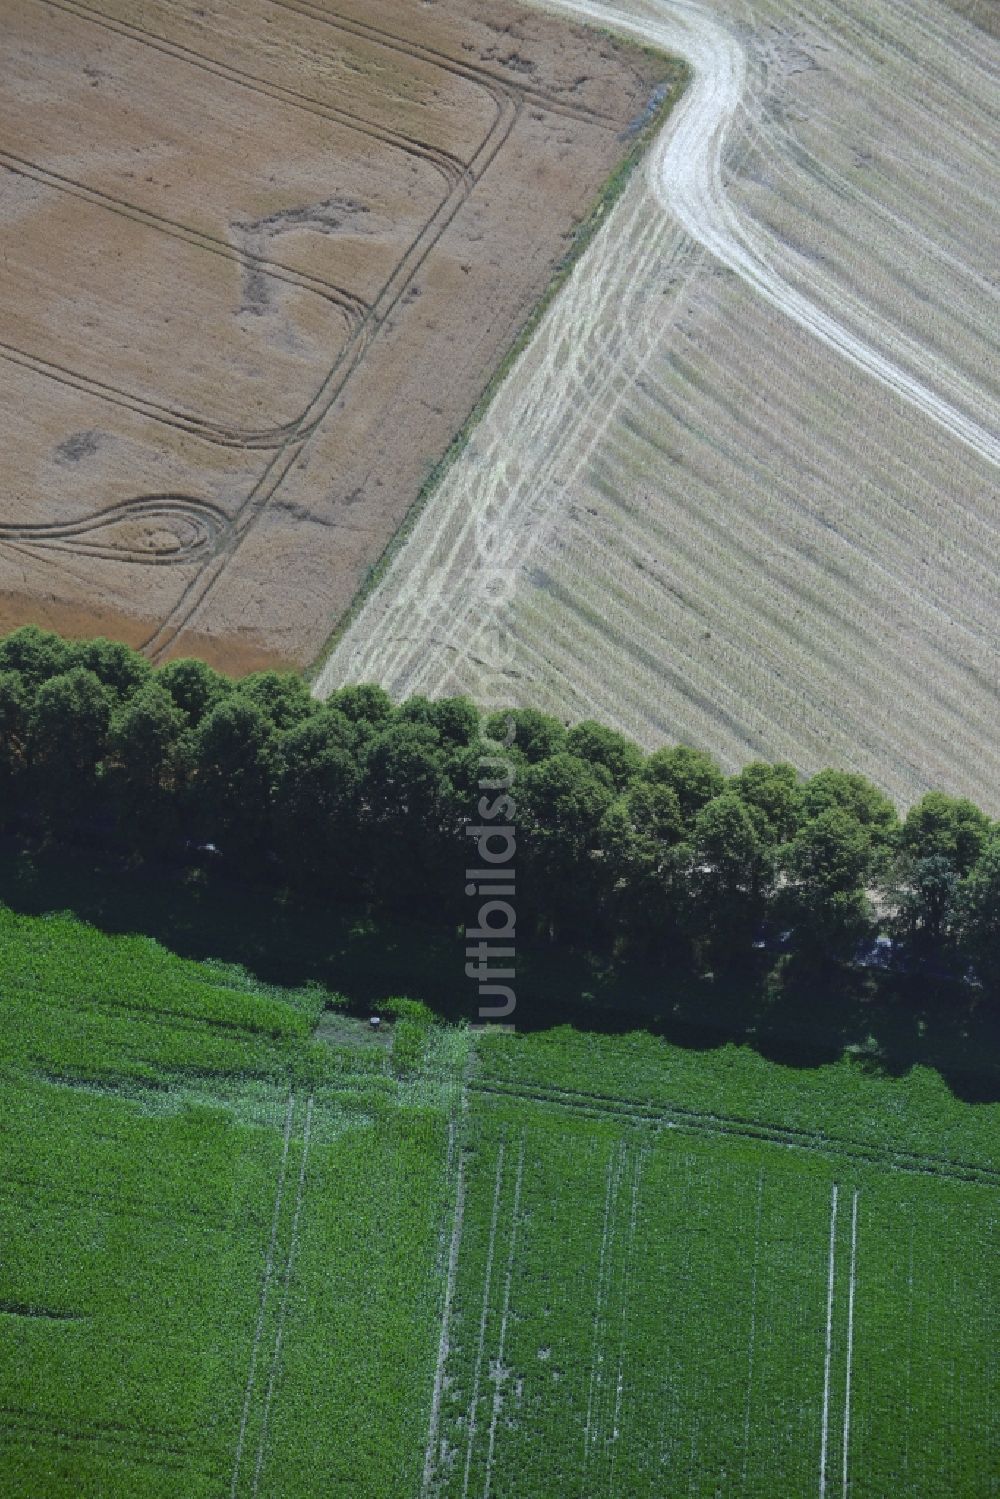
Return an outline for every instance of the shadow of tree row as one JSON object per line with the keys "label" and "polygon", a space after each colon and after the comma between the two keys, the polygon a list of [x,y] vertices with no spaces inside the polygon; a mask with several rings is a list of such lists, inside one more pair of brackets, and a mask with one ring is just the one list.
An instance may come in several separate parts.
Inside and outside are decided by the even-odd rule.
{"label": "shadow of tree row", "polygon": [[[730,1043],[747,1045],[769,1060],[803,1069],[835,1062],[850,1048],[862,1065],[888,1076],[901,1076],[917,1064],[936,1068],[955,1096],[969,1102],[1000,1102],[1000,1020],[992,1006],[972,1002],[967,988],[949,981],[839,968],[825,975],[796,967],[794,959],[761,956],[758,967],[737,977],[697,977],[669,964],[518,943],[516,1029],[528,1032],[563,1024],[612,1035],[642,1029],[684,1048],[707,1049]],[[0,901],[23,915],[65,910],[109,934],[146,934],[182,957],[238,963],[263,982],[292,987],[311,981],[346,997],[358,1012],[393,993],[421,999],[446,1021],[477,1021],[478,986],[465,975],[465,941],[460,928],[428,921],[375,917],[363,908],[287,895],[269,885],[164,865],[131,866],[120,860],[78,849],[32,847],[9,839],[0,842]]]}

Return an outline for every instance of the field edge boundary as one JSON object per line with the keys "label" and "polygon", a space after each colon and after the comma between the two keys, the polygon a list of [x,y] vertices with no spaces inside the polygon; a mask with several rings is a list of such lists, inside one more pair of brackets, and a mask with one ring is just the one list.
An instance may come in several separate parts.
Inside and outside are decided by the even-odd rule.
{"label": "field edge boundary", "polygon": [[668,91],[648,121],[641,126],[626,152],[603,184],[588,214],[571,232],[571,242],[537,301],[528,313],[475,402],[468,416],[443,453],[431,468],[401,522],[367,572],[348,605],[327,636],[317,656],[301,670],[314,693],[330,656],[381,582],[456,460],[460,457],[505,382],[569,280],[579,260],[588,249],[690,84],[694,71],[684,58],[595,26],[595,34],[611,36],[619,46],[656,57],[668,66],[669,76],[663,81]]}

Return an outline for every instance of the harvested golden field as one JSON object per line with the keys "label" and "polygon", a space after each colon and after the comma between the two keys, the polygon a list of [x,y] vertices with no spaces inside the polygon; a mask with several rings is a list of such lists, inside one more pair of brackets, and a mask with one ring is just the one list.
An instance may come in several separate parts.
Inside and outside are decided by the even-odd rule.
{"label": "harvested golden field", "polygon": [[996,139],[997,53],[989,7],[928,0],[725,0],[709,7],[680,0],[555,0],[551,8],[672,50],[691,62],[695,79],[637,176],[385,576],[338,645],[319,682],[376,678],[397,693],[463,690],[494,702],[538,703],[568,717],[599,716],[649,744],[678,739],[710,749],[731,769],[755,756],[789,759],[807,773],[829,763],[862,771],[906,804],[931,785],[971,797],[1000,814],[1000,594],[997,246],[1000,241],[1000,177]]}
{"label": "harvested golden field", "polygon": [[231,669],[313,660],[544,289],[668,70],[662,62],[582,28],[501,1],[484,8],[473,0],[201,0],[3,0],[0,78],[0,629],[27,620],[83,632],[105,630],[162,656],[195,651]]}

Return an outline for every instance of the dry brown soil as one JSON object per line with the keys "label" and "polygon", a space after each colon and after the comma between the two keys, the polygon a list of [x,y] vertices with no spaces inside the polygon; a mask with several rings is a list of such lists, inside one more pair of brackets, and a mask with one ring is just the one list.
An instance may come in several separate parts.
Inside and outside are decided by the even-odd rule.
{"label": "dry brown soil", "polygon": [[135,0],[4,0],[0,53],[0,629],[29,620],[80,633],[111,632],[161,657],[196,652],[233,670],[314,659],[545,287],[663,75],[663,63],[601,36],[498,0]]}

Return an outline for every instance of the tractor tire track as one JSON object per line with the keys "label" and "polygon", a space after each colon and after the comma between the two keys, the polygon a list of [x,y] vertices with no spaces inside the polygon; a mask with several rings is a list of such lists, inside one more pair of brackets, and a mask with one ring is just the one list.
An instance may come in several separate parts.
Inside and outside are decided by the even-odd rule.
{"label": "tractor tire track", "polygon": [[200,1461],[206,1454],[195,1443],[195,1432],[159,1432],[151,1428],[112,1422],[67,1423],[66,1415],[22,1408],[5,1407],[0,1410],[0,1432],[32,1446],[42,1447],[49,1440],[56,1448],[68,1443],[75,1447],[82,1446],[118,1459],[136,1459],[140,1462],[190,1474],[192,1470],[209,1473]]}
{"label": "tractor tire track", "polygon": [[251,1491],[252,1499],[257,1499],[266,1450],[273,1398],[280,1364],[290,1287],[298,1245],[300,1216],[303,1201],[311,1132],[314,1098],[310,1095],[307,1104],[295,1203],[290,1233],[289,1250],[283,1278],[281,1299],[265,1397]]}
{"label": "tractor tire track", "polygon": [[849,1272],[847,1336],[844,1413],[843,1418],[842,1475],[842,1499],[848,1499],[849,1483],[849,1452],[851,1425],[851,1408],[856,1282],[856,1270],[858,1227],[858,1206],[859,1190],[855,1189],[852,1196],[850,1261]]}
{"label": "tractor tire track", "polygon": [[78,390],[174,429],[199,438],[214,445],[243,450],[274,449],[297,432],[300,418],[272,429],[252,430],[231,428],[204,420],[189,412],[137,396],[123,388],[38,356],[5,342],[0,342],[0,357],[66,387]]}
{"label": "tractor tire track", "polygon": [[[453,668],[451,657],[474,655],[484,619],[488,628],[496,613],[485,574],[508,580],[542,549],[545,538],[562,521],[565,497],[602,443],[616,412],[655,351],[657,334],[641,315],[643,286],[658,270],[678,289],[691,282],[701,264],[701,251],[677,235],[665,258],[662,226],[642,202],[626,207],[621,241],[604,232],[596,238],[531,344],[531,355],[539,361],[531,379],[520,386],[516,400],[517,429],[526,439],[527,460],[492,406],[474,435],[477,458],[474,479],[453,469],[374,593],[367,600],[318,675],[313,691],[322,698],[345,680],[382,680],[396,692],[434,691]],[[620,310],[620,344],[612,352],[603,347],[596,330],[616,302]],[[560,470],[568,451],[573,454],[568,475]],[[668,318],[676,317],[677,297]]]}
{"label": "tractor tire track", "polygon": [[606,1188],[599,1253],[595,1307],[592,1315],[593,1333],[593,1360],[591,1365],[584,1433],[582,1480],[586,1483],[595,1437],[595,1405],[599,1406],[605,1326],[605,1305],[610,1293],[611,1271],[610,1264],[613,1251],[614,1229],[618,1195],[625,1157],[625,1144],[619,1142],[608,1165],[606,1175]]}
{"label": "tractor tire track", "polygon": [[38,3],[63,11],[119,35],[123,35],[144,45],[252,91],[323,119],[329,120],[373,139],[384,145],[423,160],[438,171],[450,191],[462,175],[465,165],[459,157],[362,118],[349,111],[325,104],[309,96],[223,63],[132,23],[115,20],[99,9],[76,0],[38,0]]}
{"label": "tractor tire track", "polygon": [[[0,523],[0,544],[30,554],[57,552],[149,566],[197,565],[204,553],[212,553],[222,545],[230,522],[224,511],[213,505],[183,494],[138,496],[72,521],[44,524]],[[123,541],[117,543],[113,540],[116,527],[135,522],[156,523],[159,529],[174,532],[176,544],[140,549]]]}
{"label": "tractor tire track", "polygon": [[[476,691],[489,650],[482,647],[522,602],[523,581],[534,558],[568,549],[569,502],[624,400],[632,401],[650,351],[667,349],[682,291],[714,264],[717,274],[734,275],[825,345],[896,393],[921,418],[929,418],[980,460],[997,462],[999,441],[971,411],[986,411],[983,392],[893,329],[771,240],[738,221],[723,191],[723,164],[752,148],[769,147],[773,130],[752,53],[703,8],[680,1],[632,0],[621,7],[556,0],[547,8],[630,32],[689,59],[695,80],[667,122],[650,155],[646,198],[620,205],[551,310],[524,358],[529,374],[514,373],[473,436],[473,459],[461,458],[321,669],[314,690],[322,697],[343,680],[379,680],[393,692]],[[546,680],[559,666],[574,679],[574,712],[596,711],[595,682],[607,687],[600,715],[615,723],[622,718],[619,681],[561,656],[554,666],[548,642],[517,630],[518,665]],[[654,334],[640,287],[653,288],[662,277],[671,288],[672,304]],[[602,301],[618,298],[622,313],[611,331],[602,324]],[[807,273],[834,313],[809,300],[797,282]],[[739,36],[754,36],[752,6]],[[498,606],[493,580],[507,581]],[[711,722],[700,737],[709,742],[718,727]],[[646,256],[636,252],[642,234],[648,235]],[[615,263],[631,255],[627,277]],[[867,330],[868,340],[850,331],[855,322]],[[945,249],[936,257],[948,265],[956,260]],[[886,222],[888,211],[875,207],[876,222]],[[584,573],[578,584],[605,579]],[[983,278],[973,273],[970,284],[982,288]],[[589,404],[597,386],[603,398]]]}
{"label": "tractor tire track", "polygon": [[615,1478],[623,1409],[626,1358],[629,1350],[628,1323],[636,1273],[636,1237],[641,1179],[647,1153],[644,1149],[633,1149],[629,1226],[625,1249],[621,1309],[621,1314],[614,1407],[610,1433],[611,1456],[607,1499],[617,1499],[618,1491]]}
{"label": "tractor tire track", "polygon": [[515,1181],[511,1221],[511,1231],[505,1279],[503,1305],[501,1314],[495,1376],[495,1385],[486,1458],[486,1470],[482,1499],[490,1499],[492,1483],[496,1435],[499,1416],[503,1403],[502,1385],[508,1373],[504,1361],[517,1244],[520,1222],[520,1207],[525,1158],[525,1141],[522,1135]]}
{"label": "tractor tire track", "polygon": [[831,1375],[836,1245],[836,1233],[838,1209],[838,1184],[833,1183],[831,1194],[825,1336],[824,1372],[821,1426],[821,1440],[819,1464],[819,1499],[825,1499],[827,1479],[827,1463],[829,1428],[829,1411],[831,1387]]}
{"label": "tractor tire track", "polygon": [[[256,432],[240,432],[204,422],[187,413],[131,396],[129,392],[8,346],[0,345],[0,355],[71,388],[78,389],[219,445],[271,451],[272,457],[235,516],[212,550],[214,555],[182,593],[173,610],[144,645],[154,660],[159,660],[208,596],[244,537],[281,484],[305,444],[341,394],[380,329],[409,289],[427,258],[479,180],[508,139],[521,110],[521,96],[508,86],[483,80],[497,107],[494,123],[468,164],[455,155],[388,131],[316,101],[224,65],[131,24],[113,20],[95,8],[72,0],[37,0],[41,3],[72,14],[236,83],[317,116],[345,124],[388,145],[430,162],[444,177],[446,193],[369,306],[357,298],[349,310],[349,337],[308,405],[296,419],[277,428]],[[220,245],[235,260],[253,265],[259,258]],[[183,225],[175,227],[186,238]]]}
{"label": "tractor tire track", "polygon": [[251,1347],[251,1354],[231,1479],[230,1497],[236,1499],[250,1409],[255,1381],[258,1352],[264,1324],[268,1294],[272,1280],[282,1202],[284,1193],[295,1103],[294,1092],[290,1092],[285,1121],[278,1185],[259,1303],[258,1315]]}
{"label": "tractor tire track", "polygon": [[181,631],[191,624],[247,534],[276,493],[291,467],[300,457],[304,446],[339,398],[368,349],[403,297],[481,178],[508,141],[520,115],[521,102],[512,95],[506,99],[505,108],[468,169],[399,262],[341,353],[295,432],[289,434],[242,505],[234,523],[234,538],[225,556],[209,566],[183,592],[175,608],[143,647],[153,661],[160,661]]}
{"label": "tractor tire track", "polygon": [[[648,0],[648,10],[637,16],[592,0],[543,0],[547,8],[629,33],[650,45],[681,54],[693,69],[693,82],[654,147],[650,165],[650,185],[663,212],[677,219],[694,240],[805,330],[890,389],[990,463],[1000,466],[1000,436],[988,431],[926,382],[936,379],[955,384],[953,375],[901,332],[884,329],[889,355],[865,340],[782,275],[777,247],[738,216],[724,191],[723,156],[735,117],[746,106],[747,62],[743,45],[704,8],[685,0]],[[863,307],[849,308],[841,295],[834,308],[862,323],[871,313]]]}
{"label": "tractor tire track", "polygon": [[734,1116],[729,1116],[675,1105],[641,1104],[631,1099],[530,1085],[479,1082],[469,1082],[470,1091],[488,1096],[513,1098],[596,1118],[610,1117],[659,1128],[678,1128],[713,1136],[730,1136],[814,1152],[835,1159],[845,1157],[894,1170],[971,1183],[1000,1190],[1000,1168],[956,1158],[865,1144],[861,1141]]}
{"label": "tractor tire track", "polygon": [[471,1398],[469,1408],[467,1445],[462,1488],[462,1499],[468,1499],[471,1468],[474,1451],[481,1375],[492,1284],[493,1269],[504,1167],[505,1141],[499,1143],[492,1213],[484,1278],[483,1301],[480,1319]]}
{"label": "tractor tire track", "polygon": [[327,280],[302,272],[266,257],[240,250],[224,240],[138,206],[4,150],[0,149],[0,168],[82,200],[236,263],[246,269],[256,270],[270,279],[281,281],[301,290],[318,296],[340,309],[351,327],[364,316],[368,305],[363,299]]}
{"label": "tractor tire track", "polygon": [[449,1126],[449,1153],[457,1153],[457,1168],[454,1211],[447,1266],[439,1343],[432,1392],[431,1408],[420,1492],[422,1499],[430,1499],[438,1456],[441,1409],[446,1368],[450,1349],[450,1326],[458,1273],[458,1262],[464,1223],[465,1191],[465,1168],[464,1149],[454,1119]]}
{"label": "tractor tire track", "polygon": [[462,79],[475,83],[494,94],[498,90],[517,93],[527,104],[534,104],[570,118],[604,124],[613,123],[611,115],[570,102],[554,93],[519,79],[516,84],[504,76],[484,66],[467,63],[450,54],[422,43],[414,43],[367,22],[346,16],[332,8],[312,0],[272,0],[279,6],[311,17],[345,32],[369,40],[418,60],[428,62]]}

